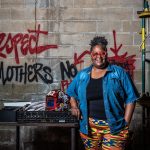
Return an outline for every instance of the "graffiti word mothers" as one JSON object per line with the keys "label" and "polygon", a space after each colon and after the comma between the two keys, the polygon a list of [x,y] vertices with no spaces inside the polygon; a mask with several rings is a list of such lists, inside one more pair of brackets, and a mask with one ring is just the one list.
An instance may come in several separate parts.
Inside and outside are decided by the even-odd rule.
{"label": "graffiti word mothers", "polygon": [[43,82],[51,84],[53,82],[53,78],[51,74],[51,68],[47,67],[49,66],[44,66],[44,65],[40,63],[36,63],[32,65],[27,65],[27,63],[23,64],[25,65],[16,66],[12,66],[4,67],[4,66],[3,62],[0,62],[0,78],[3,85],[5,85],[7,81],[8,82],[9,82],[13,80],[19,82],[23,82],[25,85],[28,82],[39,82],[39,80],[42,80]]}

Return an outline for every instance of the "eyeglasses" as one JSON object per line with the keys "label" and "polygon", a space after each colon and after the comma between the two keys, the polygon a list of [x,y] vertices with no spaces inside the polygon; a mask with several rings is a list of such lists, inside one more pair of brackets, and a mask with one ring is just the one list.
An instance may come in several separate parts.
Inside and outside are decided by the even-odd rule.
{"label": "eyeglasses", "polygon": [[98,57],[105,57],[106,55],[106,51],[103,51],[99,52],[91,52],[91,56],[96,58],[96,57],[100,56]]}

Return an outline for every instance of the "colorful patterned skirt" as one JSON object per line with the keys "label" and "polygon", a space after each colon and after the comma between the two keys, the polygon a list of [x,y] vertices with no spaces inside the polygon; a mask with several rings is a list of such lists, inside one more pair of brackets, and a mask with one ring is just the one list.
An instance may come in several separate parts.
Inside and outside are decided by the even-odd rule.
{"label": "colorful patterned skirt", "polygon": [[81,133],[80,134],[82,140],[84,144],[86,150],[112,150],[112,148],[116,150],[124,150],[128,137],[129,133],[129,131],[128,127],[125,127],[120,133],[113,135],[110,133],[110,129],[107,122],[103,120],[101,120],[89,118],[89,133],[88,135]]}

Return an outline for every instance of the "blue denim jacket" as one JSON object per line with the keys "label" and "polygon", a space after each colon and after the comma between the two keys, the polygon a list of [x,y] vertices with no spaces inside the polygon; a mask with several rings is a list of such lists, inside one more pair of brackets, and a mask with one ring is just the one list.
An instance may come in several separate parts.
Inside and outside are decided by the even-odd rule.
{"label": "blue denim jacket", "polygon": [[[124,118],[124,114],[125,110],[124,105],[129,103],[133,103],[138,99],[139,95],[131,79],[128,74],[124,70],[124,69],[118,66],[109,64],[107,68],[107,72],[103,78],[103,94],[105,111],[108,123],[112,134],[114,134],[120,132],[127,124]],[[90,79],[90,75],[92,68],[92,64],[91,66],[80,71],[73,80],[70,84],[67,90],[67,94],[71,97],[74,97],[78,102],[81,113],[83,118],[80,121],[80,132],[85,133],[83,134],[88,134],[88,114],[87,105],[86,92],[86,88]]]}

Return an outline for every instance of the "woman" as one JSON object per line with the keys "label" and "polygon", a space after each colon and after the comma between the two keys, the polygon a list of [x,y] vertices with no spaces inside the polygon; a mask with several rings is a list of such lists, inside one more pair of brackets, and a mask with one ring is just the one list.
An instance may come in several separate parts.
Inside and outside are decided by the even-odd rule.
{"label": "woman", "polygon": [[96,36],[90,43],[91,47],[91,55],[92,65],[80,71],[73,80],[69,86],[67,90],[67,94],[71,97],[70,100],[72,114],[76,116],[80,119],[80,135],[83,141],[86,150],[123,150],[128,136],[128,127],[129,127],[133,112],[135,107],[135,103],[139,95],[132,81],[127,73],[121,67],[114,65],[109,64],[107,57],[107,47],[108,41],[103,37]]}

